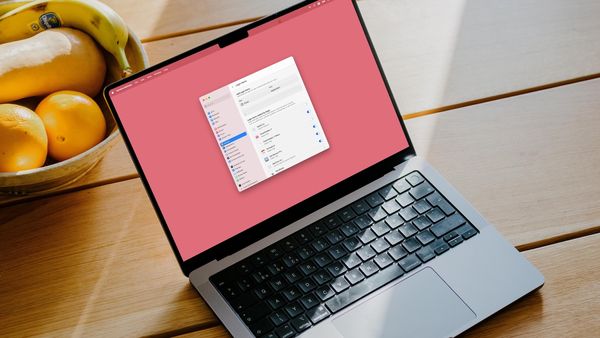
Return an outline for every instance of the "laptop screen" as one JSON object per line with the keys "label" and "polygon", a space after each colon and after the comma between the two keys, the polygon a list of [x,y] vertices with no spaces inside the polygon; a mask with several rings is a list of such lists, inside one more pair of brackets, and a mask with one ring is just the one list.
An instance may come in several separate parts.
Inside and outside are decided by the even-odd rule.
{"label": "laptop screen", "polygon": [[247,37],[226,46],[214,45],[111,89],[108,94],[177,248],[184,261],[246,230],[408,147],[408,142],[352,2],[345,0],[328,0],[310,4],[249,30]]}

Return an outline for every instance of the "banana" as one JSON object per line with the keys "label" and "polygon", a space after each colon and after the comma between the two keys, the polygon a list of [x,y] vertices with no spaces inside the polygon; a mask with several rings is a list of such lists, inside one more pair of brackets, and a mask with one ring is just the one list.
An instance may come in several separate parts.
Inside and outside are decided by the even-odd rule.
{"label": "banana", "polygon": [[23,5],[29,3],[34,0],[0,0],[0,16],[4,15],[6,13]]}
{"label": "banana", "polygon": [[27,38],[47,29],[66,26],[82,30],[90,35],[105,49],[114,56],[123,72],[122,76],[130,75],[132,71],[125,53],[128,36],[128,28],[120,16],[108,6],[96,0],[37,0],[23,5],[0,16],[0,43],[8,42]]}

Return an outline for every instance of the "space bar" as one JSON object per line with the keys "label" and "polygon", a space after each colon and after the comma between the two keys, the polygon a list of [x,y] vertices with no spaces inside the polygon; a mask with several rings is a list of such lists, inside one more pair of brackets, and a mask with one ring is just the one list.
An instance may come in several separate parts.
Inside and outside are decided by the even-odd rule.
{"label": "space bar", "polygon": [[392,266],[385,269],[374,275],[362,282],[354,286],[334,297],[325,303],[327,307],[333,313],[337,312],[356,301],[393,280],[403,275],[404,271],[397,264],[393,264]]}

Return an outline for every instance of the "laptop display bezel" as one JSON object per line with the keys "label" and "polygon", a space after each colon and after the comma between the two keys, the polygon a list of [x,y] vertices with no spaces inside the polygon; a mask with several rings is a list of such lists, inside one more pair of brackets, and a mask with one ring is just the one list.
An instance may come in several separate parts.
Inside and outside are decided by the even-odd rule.
{"label": "laptop display bezel", "polygon": [[109,92],[114,89],[185,58],[216,45],[225,46],[248,37],[248,31],[319,0],[307,0],[276,13],[251,23],[227,34],[152,66],[129,77],[110,84],[104,88],[103,93],[105,99],[113,114],[130,155],[155,211],[183,272],[187,276],[195,269],[207,263],[234,253],[255,242],[281,229],[299,219],[334,201],[385,174],[401,163],[414,156],[415,152],[414,148],[374,48],[355,0],[351,0],[377,65],[409,146],[373,165],[283,211],[212,247],[184,261],[179,251],[166,221],[162,213],[121,121],[110,97]]}

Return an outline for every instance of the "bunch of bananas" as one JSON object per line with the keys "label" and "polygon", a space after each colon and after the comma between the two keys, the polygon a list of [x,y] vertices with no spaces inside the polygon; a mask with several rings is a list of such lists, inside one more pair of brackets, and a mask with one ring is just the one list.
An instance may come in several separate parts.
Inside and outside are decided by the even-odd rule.
{"label": "bunch of bananas", "polygon": [[108,6],[96,0],[38,0],[34,1],[14,0],[0,1],[0,44],[27,38],[45,30],[62,26],[71,27],[85,32],[95,39],[103,48],[115,57],[125,77],[132,72],[125,53],[128,36],[128,28],[120,16]]}

